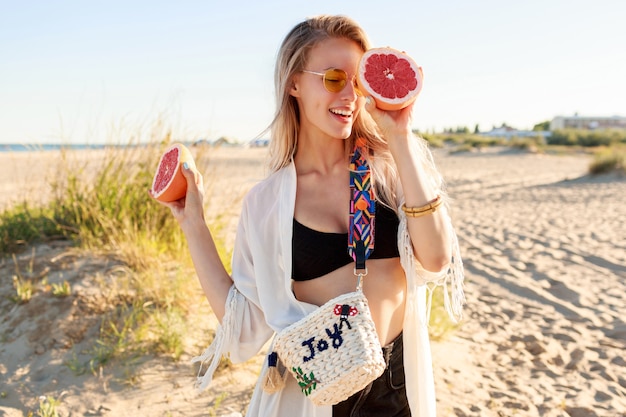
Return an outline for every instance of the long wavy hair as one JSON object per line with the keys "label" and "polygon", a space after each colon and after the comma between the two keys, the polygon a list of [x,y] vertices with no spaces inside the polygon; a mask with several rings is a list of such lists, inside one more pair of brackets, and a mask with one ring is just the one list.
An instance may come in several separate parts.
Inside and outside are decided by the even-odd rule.
{"label": "long wavy hair", "polygon": [[[339,15],[322,15],[309,18],[298,24],[287,34],[279,50],[274,74],[276,101],[276,110],[274,118],[268,129],[271,133],[269,163],[272,173],[288,165],[292,160],[298,148],[298,135],[300,127],[300,111],[296,100],[289,92],[293,76],[306,68],[310,50],[322,41],[333,38],[344,38],[355,42],[364,52],[370,49],[370,43],[364,30],[352,19]],[[376,192],[380,199],[395,210],[397,206],[392,203],[399,201],[396,192],[400,181],[387,144],[374,121],[366,111],[361,111],[355,120],[351,135],[345,142],[346,155],[351,152],[357,137],[364,138],[369,152],[368,157],[372,171],[372,178]],[[422,138],[416,138],[423,149],[422,156],[428,171],[435,175],[430,179],[435,181],[438,189],[442,189],[442,180],[435,167],[426,143]]]}

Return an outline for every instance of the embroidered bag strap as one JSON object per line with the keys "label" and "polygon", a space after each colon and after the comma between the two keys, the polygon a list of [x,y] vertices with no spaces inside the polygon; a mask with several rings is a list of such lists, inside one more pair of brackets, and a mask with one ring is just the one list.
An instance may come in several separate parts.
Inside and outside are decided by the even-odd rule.
{"label": "embroidered bag strap", "polygon": [[350,190],[351,194],[350,205],[350,223],[348,237],[348,252],[355,261],[355,275],[357,270],[366,270],[365,261],[370,255],[374,248],[375,195],[371,183],[371,172],[365,156],[366,151],[364,139],[358,138],[355,144],[355,148],[351,157],[350,168]]}

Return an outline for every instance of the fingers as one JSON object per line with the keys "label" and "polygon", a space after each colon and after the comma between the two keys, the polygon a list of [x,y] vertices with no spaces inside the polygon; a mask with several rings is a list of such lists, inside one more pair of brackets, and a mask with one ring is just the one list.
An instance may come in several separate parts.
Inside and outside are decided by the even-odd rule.
{"label": "fingers", "polygon": [[377,124],[378,124],[380,120],[383,115],[383,112],[379,109],[377,107],[374,98],[368,95],[365,99],[365,107],[364,105],[365,110],[369,113]]}
{"label": "fingers", "polygon": [[204,197],[204,192],[203,177],[193,163],[184,163],[182,169],[183,174],[187,182],[187,192],[185,198],[185,207],[190,209],[186,210],[189,214],[194,215],[202,212],[203,201]]}
{"label": "fingers", "polygon": [[182,171],[183,175],[187,181],[188,191],[197,192],[202,189],[202,182],[203,184],[202,176],[192,164],[186,162],[183,164]]}
{"label": "fingers", "polygon": [[389,111],[379,109],[376,105],[374,98],[370,96],[367,96],[365,102],[364,109],[368,112],[381,131],[382,135],[388,140],[394,136],[405,136],[407,131],[410,131],[410,127],[412,120],[414,102],[407,106],[399,110]]}
{"label": "fingers", "polygon": [[184,162],[182,168],[182,172],[185,177],[186,178],[188,183],[191,182],[196,183],[195,178],[195,172],[192,168],[190,164],[188,162]]}
{"label": "fingers", "polygon": [[203,180],[203,176],[199,171],[195,170],[195,178],[196,184],[198,188],[201,192],[204,190]]}

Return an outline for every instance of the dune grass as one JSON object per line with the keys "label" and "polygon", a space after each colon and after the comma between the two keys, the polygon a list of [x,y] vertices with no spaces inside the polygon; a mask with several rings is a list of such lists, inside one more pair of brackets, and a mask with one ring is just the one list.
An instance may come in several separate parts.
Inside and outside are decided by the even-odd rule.
{"label": "dune grass", "polygon": [[[103,250],[116,254],[132,269],[140,271],[150,269],[154,260],[164,256],[183,253],[185,246],[183,237],[178,226],[168,210],[153,201],[149,195],[153,173],[161,153],[168,142],[161,144],[153,144],[106,149],[95,171],[92,162],[87,161],[73,170],[58,173],[56,182],[51,186],[55,192],[53,204],[55,221],[65,234],[77,240],[81,247],[92,250]],[[77,166],[68,160],[73,156],[66,152],[62,156],[64,162],[60,166],[62,171],[67,166]]]}
{"label": "dune grass", "polygon": [[50,206],[42,207],[32,206],[25,202],[0,212],[0,254],[6,254],[18,251],[34,241],[61,235],[62,232],[59,226],[54,220],[54,209]]}
{"label": "dune grass", "polygon": [[[127,363],[130,358],[148,354],[166,355],[176,360],[183,354],[187,337],[193,332],[188,328],[190,309],[205,302],[195,276],[182,232],[169,210],[153,200],[148,193],[159,157],[170,142],[170,135],[166,133],[161,140],[145,144],[132,144],[91,151],[62,151],[57,171],[51,184],[52,199],[42,206],[33,206],[26,202],[0,212],[0,255],[19,252],[36,242],[58,239],[70,239],[78,250],[115,259],[117,270],[101,272],[114,277],[99,284],[104,303],[98,335],[91,345],[88,361],[69,361],[68,366],[77,373],[96,370],[117,357]],[[70,283],[64,282],[48,285],[40,278],[21,273],[14,255],[16,272],[13,278],[14,294],[11,298],[17,304],[28,303],[35,293],[57,297],[68,297],[72,292]],[[194,149],[198,168],[204,172],[209,159],[206,148]],[[227,266],[231,254],[221,242],[219,232],[223,228],[215,223],[217,245]]]}
{"label": "dune grass", "polygon": [[626,145],[620,146],[616,145],[601,148],[594,153],[593,159],[589,167],[589,173],[595,175],[611,173],[615,173],[623,175],[626,174]]}
{"label": "dune grass", "polygon": [[[53,187],[56,193],[53,203],[55,210],[55,221],[66,235],[75,240],[78,246],[90,252],[103,253],[116,258],[124,266],[118,268],[113,285],[110,281],[102,288],[110,306],[102,316],[99,334],[90,351],[90,360],[86,363],[72,365],[77,370],[94,372],[114,359],[122,359],[126,363],[138,357],[152,354],[168,356],[177,361],[183,354],[187,338],[193,334],[188,321],[190,309],[204,301],[191,264],[183,234],[169,210],[153,200],[148,193],[157,161],[170,140],[152,144],[107,149],[100,160],[98,170],[86,163],[77,170],[59,173],[57,182]],[[217,244],[221,249],[226,264],[230,255],[220,242],[218,234]],[[199,170],[206,171],[201,163],[208,159],[196,153]],[[213,229],[220,229],[218,224]]]}

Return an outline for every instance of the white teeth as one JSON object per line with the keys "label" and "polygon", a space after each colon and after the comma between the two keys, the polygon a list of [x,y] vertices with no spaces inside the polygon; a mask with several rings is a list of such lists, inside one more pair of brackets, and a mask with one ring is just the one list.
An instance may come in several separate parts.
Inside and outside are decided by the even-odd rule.
{"label": "white teeth", "polygon": [[350,116],[352,115],[352,111],[339,109],[331,109],[330,111],[335,114],[343,116]]}

